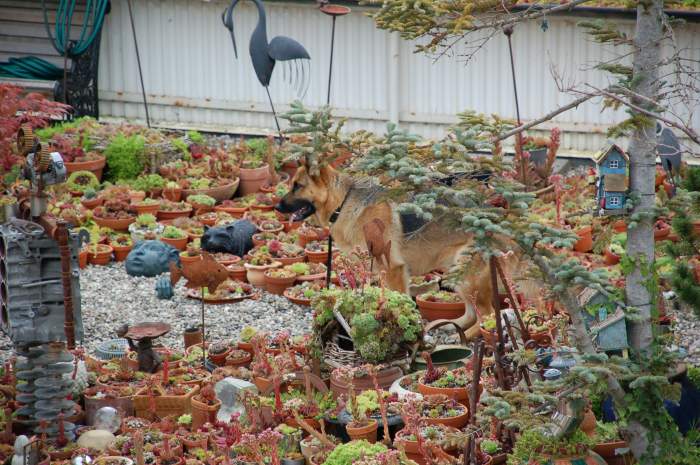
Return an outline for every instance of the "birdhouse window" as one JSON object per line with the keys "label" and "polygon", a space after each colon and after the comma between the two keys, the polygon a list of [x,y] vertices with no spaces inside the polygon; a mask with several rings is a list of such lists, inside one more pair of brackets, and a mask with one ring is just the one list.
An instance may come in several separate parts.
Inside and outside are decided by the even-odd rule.
{"label": "birdhouse window", "polygon": [[620,198],[616,196],[614,196],[609,198],[609,206],[612,207],[616,206],[620,206]]}
{"label": "birdhouse window", "polygon": [[619,160],[610,160],[609,163],[609,168],[614,169],[618,169],[619,167]]}

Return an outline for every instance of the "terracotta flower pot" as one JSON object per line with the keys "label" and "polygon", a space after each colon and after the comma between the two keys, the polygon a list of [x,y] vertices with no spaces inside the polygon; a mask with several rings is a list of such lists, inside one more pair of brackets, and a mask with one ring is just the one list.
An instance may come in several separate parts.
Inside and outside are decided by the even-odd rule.
{"label": "terracotta flower pot", "polygon": [[610,266],[618,264],[620,261],[620,256],[612,252],[608,249],[606,249],[604,253],[604,261],[606,265]]}
{"label": "terracotta flower pot", "polygon": [[654,237],[655,241],[661,241],[666,239],[669,235],[671,231],[671,226],[665,223],[660,223],[659,226],[654,228]]}
{"label": "terracotta flower pot", "polygon": [[314,263],[327,263],[328,256],[328,252],[324,251],[319,252],[311,251],[305,249],[306,256],[308,261]]}
{"label": "terracotta flower pot", "polygon": [[209,359],[215,364],[218,366],[225,366],[226,362],[226,359],[231,351],[230,347],[228,347],[224,352],[218,353],[215,354],[210,352],[207,354]]}
{"label": "terracotta flower pot", "polygon": [[295,263],[300,263],[304,262],[306,258],[305,254],[295,257],[284,257],[276,258],[276,260],[280,262],[284,266],[289,265]]}
{"label": "terracotta flower pot", "polygon": [[79,171],[89,171],[93,173],[100,181],[101,179],[103,170],[106,163],[106,157],[102,156],[96,159],[88,161],[80,162],[63,162],[69,175],[74,172]]}
{"label": "terracotta flower pot", "polygon": [[79,253],[78,257],[79,265],[80,269],[84,269],[88,264],[88,254],[87,250],[82,249]]}
{"label": "terracotta flower pot", "polygon": [[165,188],[162,193],[163,197],[164,198],[170,201],[174,202],[178,202],[181,200],[182,196],[182,189],[180,188]]}
{"label": "terracotta flower pot", "polygon": [[129,194],[130,199],[131,203],[136,203],[140,202],[144,200],[146,196],[146,193],[142,191],[131,191]]}
{"label": "terracotta flower pot", "polygon": [[[388,389],[393,383],[397,379],[404,375],[399,367],[394,366],[382,369],[377,374],[377,381],[381,389]],[[336,398],[342,395],[346,395],[348,391],[348,385],[336,376],[334,371],[330,378],[330,388]],[[367,375],[354,378],[353,388],[357,394],[369,389],[374,389],[374,385],[372,379]]]}
{"label": "terracotta flower pot", "polygon": [[351,423],[346,426],[346,430],[348,434],[352,440],[366,440],[371,443],[375,443],[377,439],[378,421],[371,418],[366,425],[360,426],[355,426]]}
{"label": "terracotta flower pot", "polygon": [[253,346],[253,344],[249,342],[245,342],[239,341],[237,344],[237,348],[241,350],[243,350],[251,354],[252,355],[254,351]]}
{"label": "terracotta flower pot", "polygon": [[102,244],[98,244],[95,246],[88,246],[88,260],[90,264],[97,265],[106,265],[110,262],[113,251],[112,247],[108,245]]}
{"label": "terracotta flower pot", "polygon": [[170,220],[181,217],[189,217],[192,212],[192,208],[186,210],[174,211],[169,211],[157,210],[157,220]]}
{"label": "terracotta flower pot", "polygon": [[246,366],[250,363],[252,359],[252,353],[246,353],[248,354],[244,357],[233,358],[230,356],[226,358],[225,364],[226,366],[237,367],[242,367]]}
{"label": "terracotta flower pot", "polygon": [[323,273],[319,273],[307,275],[299,275],[296,277],[296,281],[299,282],[323,280],[325,281],[326,276],[326,272],[324,271]]}
{"label": "terracotta flower pot", "polygon": [[113,248],[115,261],[120,262],[125,261],[128,255],[134,246],[128,245],[123,246],[119,245],[111,244],[112,248]]}
{"label": "terracotta flower pot", "polygon": [[274,209],[274,205],[258,204],[252,204],[254,205],[250,205],[249,209],[252,211],[271,211]]}
{"label": "terracotta flower pot", "polygon": [[417,305],[423,318],[429,321],[433,321],[439,319],[455,319],[461,317],[465,311],[465,302],[436,302],[424,300],[419,297],[416,300]]}
{"label": "terracotta flower pot", "polygon": [[202,449],[207,450],[209,440],[206,436],[200,439],[196,440],[190,440],[183,436],[179,439],[183,444],[186,450],[189,451],[199,448]]}
{"label": "terracotta flower pot", "polygon": [[194,432],[206,423],[215,423],[216,419],[216,415],[221,405],[221,401],[217,401],[214,405],[208,405],[200,401],[195,397],[191,398],[192,422],[191,428]]}
{"label": "terracotta flower pot", "polygon": [[177,249],[177,250],[184,251],[186,248],[189,238],[186,236],[182,238],[169,238],[161,237],[160,240],[165,243]]}
{"label": "terracotta flower pot", "polygon": [[181,265],[183,269],[183,273],[192,263],[198,262],[196,261],[202,260],[202,256],[200,255],[192,256],[180,254],[180,259]]}
{"label": "terracotta flower pot", "polygon": [[462,414],[452,417],[441,418],[437,418],[423,417],[422,420],[427,424],[442,424],[446,426],[456,427],[454,428],[460,429],[466,425],[468,421],[469,417],[468,409],[465,407]]}
{"label": "terracotta flower pot", "polygon": [[245,267],[237,265],[227,267],[228,273],[229,271],[229,276],[232,280],[236,281],[247,282],[247,271]]}
{"label": "terracotta flower pot", "polygon": [[197,344],[201,344],[202,340],[202,332],[200,328],[196,328],[195,330],[190,330],[186,329],[183,333],[184,343],[185,349],[189,348],[189,347]]}
{"label": "terracotta flower pot", "polygon": [[628,443],[625,441],[621,440],[607,443],[599,443],[594,447],[593,451],[602,457],[608,465],[626,465],[632,461]]}
{"label": "terracotta flower pot", "polygon": [[579,428],[590,437],[595,436],[596,418],[592,410],[590,408],[585,410],[584,416]]}
{"label": "terracotta flower pot", "polygon": [[87,209],[91,210],[99,206],[103,203],[103,199],[99,197],[96,197],[92,199],[83,199],[81,200],[81,204]]}
{"label": "terracotta flower pot", "polygon": [[240,168],[240,184],[238,189],[239,195],[244,196],[248,194],[255,193],[266,183],[269,177],[269,166],[266,164],[258,168]]}
{"label": "terracotta flower pot", "polygon": [[214,211],[224,212],[229,214],[235,218],[243,218],[244,214],[248,211],[248,207],[235,207],[215,206]]}
{"label": "terracotta flower pot", "polygon": [[627,225],[625,221],[623,220],[618,220],[613,223],[613,227],[614,231],[618,233],[622,233],[627,231]]}
{"label": "terracotta flower pot", "polygon": [[138,203],[133,206],[136,211],[137,211],[139,215],[144,214],[149,214],[156,215],[160,207],[159,203],[152,204]]}
{"label": "terracotta flower pot", "polygon": [[284,291],[283,295],[293,303],[298,305],[305,306],[310,306],[311,299],[310,301],[310,299],[294,297],[289,294],[289,289],[288,289]]}
{"label": "terracotta flower pot", "polygon": [[294,161],[288,161],[283,163],[281,170],[284,172],[289,174],[290,178],[291,178],[295,175],[298,168],[298,162]]}
{"label": "terracotta flower pot", "polygon": [[[425,396],[430,395],[444,395],[466,406],[469,405],[469,395],[471,391],[471,386],[455,388],[442,388],[424,384],[420,380],[418,384],[418,389],[421,394]],[[483,386],[479,384],[479,393],[483,392]]]}
{"label": "terracotta flower pot", "polygon": [[579,229],[575,232],[579,236],[579,240],[574,244],[574,250],[578,252],[585,253],[592,251],[593,245],[592,229],[589,225]]}
{"label": "terracotta flower pot", "polygon": [[121,218],[119,219],[101,218],[93,215],[93,219],[98,226],[109,228],[115,231],[123,232],[128,231],[128,226],[136,221],[136,217]]}
{"label": "terracotta flower pot", "polygon": [[275,262],[269,265],[265,265],[261,266],[248,264],[247,262],[244,266],[247,271],[246,276],[249,283],[253,285],[264,289],[266,280],[264,272],[270,269],[275,268],[282,266],[280,262]]}
{"label": "terracotta flower pot", "polygon": [[278,295],[283,295],[284,291],[291,286],[292,286],[296,279],[296,276],[286,277],[274,277],[269,275],[269,270],[264,273],[265,281],[265,287],[268,292]]}
{"label": "terracotta flower pot", "polygon": [[223,202],[224,200],[228,200],[232,198],[239,186],[239,179],[234,179],[234,180],[224,185],[220,186],[198,189],[183,189],[182,196],[185,199],[192,195],[206,195],[213,198],[218,202]]}

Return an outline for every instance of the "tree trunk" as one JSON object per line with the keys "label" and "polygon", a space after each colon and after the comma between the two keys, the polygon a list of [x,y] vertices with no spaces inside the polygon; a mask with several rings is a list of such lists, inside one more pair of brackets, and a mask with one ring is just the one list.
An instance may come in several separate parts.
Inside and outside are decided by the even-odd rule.
{"label": "tree trunk", "polygon": [[[628,305],[638,310],[641,320],[630,324],[631,348],[638,353],[644,353],[653,341],[653,311],[654,307],[651,274],[654,257],[654,219],[647,215],[637,223],[638,227],[628,228],[627,239],[627,254],[635,263],[634,269],[626,278],[626,299]],[[634,43],[632,92],[655,100],[658,89],[659,66],[661,59],[661,42],[663,34],[663,0],[649,0],[649,2],[638,2]],[[632,213],[649,213],[655,204],[655,168],[656,149],[655,120],[648,124],[638,126],[632,134],[629,148],[630,164],[630,191],[639,195],[639,200]],[[647,458],[654,455],[655,446],[648,443],[646,431],[639,423],[631,422],[629,430],[631,450],[638,459],[648,451]],[[646,109],[649,104],[639,99],[632,99],[632,103]],[[633,111],[631,115],[639,115]]]}

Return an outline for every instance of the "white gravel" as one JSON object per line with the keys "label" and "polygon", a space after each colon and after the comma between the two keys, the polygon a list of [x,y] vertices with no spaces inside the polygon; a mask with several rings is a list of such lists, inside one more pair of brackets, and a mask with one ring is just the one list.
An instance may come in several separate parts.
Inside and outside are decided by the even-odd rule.
{"label": "white gravel", "polygon": [[[185,297],[184,279],[180,281],[175,288],[175,296],[169,300],[161,300],[156,297],[155,286],[157,278],[127,276],[123,263],[113,263],[107,266],[90,266],[80,271],[82,316],[84,331],[83,345],[90,351],[100,342],[116,338],[115,329],[124,323],[132,324],[145,321],[164,321],[172,326],[171,332],[156,341],[173,348],[183,349],[183,331],[187,327],[199,324],[201,303]],[[311,309],[293,304],[284,297],[262,292],[259,300],[246,300],[237,303],[222,305],[205,305],[208,341],[236,339],[242,327],[251,326],[273,333],[287,329],[295,336],[309,331],[311,326]],[[0,356],[6,359],[12,347],[10,341],[4,334],[0,339]]]}

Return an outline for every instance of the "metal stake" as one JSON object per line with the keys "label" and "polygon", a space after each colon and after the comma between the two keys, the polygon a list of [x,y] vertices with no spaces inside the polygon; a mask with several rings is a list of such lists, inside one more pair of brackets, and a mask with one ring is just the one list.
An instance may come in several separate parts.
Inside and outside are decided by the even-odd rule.
{"label": "metal stake", "polygon": [[[512,25],[504,27],[503,31],[506,36],[508,41],[512,80],[513,84],[515,102],[517,125],[518,127],[522,125],[520,115],[519,102],[514,63],[514,59],[511,39],[514,29]],[[516,143],[520,150],[522,149],[522,132],[519,132],[516,136]],[[521,169],[524,174],[526,171],[526,161],[521,157]]]}
{"label": "metal stake", "polygon": [[68,242],[68,233],[66,221],[57,221],[56,238],[59,246],[61,266],[61,273],[63,290],[64,312],[64,330],[66,338],[66,344],[69,351],[75,349],[75,344],[74,311],[72,292],[70,248]]}
{"label": "metal stake", "polygon": [[140,56],[134,20],[132,8],[131,0],[127,0],[127,2],[130,19],[135,49],[139,74],[143,100],[147,125],[148,128],[151,128],[148,106],[147,102],[144,82]]}
{"label": "metal stake", "polygon": [[331,47],[330,52],[329,69],[326,105],[330,105],[331,86],[332,80],[332,75],[334,52],[334,46],[336,22],[336,18],[350,13],[350,8],[337,5],[324,5],[320,9],[324,14],[331,15],[332,21]]}

